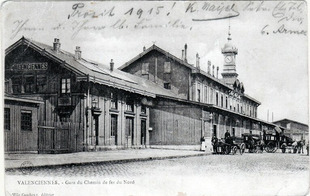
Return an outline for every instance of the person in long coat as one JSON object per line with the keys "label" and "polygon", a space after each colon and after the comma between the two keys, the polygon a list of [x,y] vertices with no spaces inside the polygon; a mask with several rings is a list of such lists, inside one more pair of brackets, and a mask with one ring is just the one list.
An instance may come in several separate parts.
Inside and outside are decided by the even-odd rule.
{"label": "person in long coat", "polygon": [[230,137],[230,134],[228,130],[227,130],[224,136],[225,140]]}

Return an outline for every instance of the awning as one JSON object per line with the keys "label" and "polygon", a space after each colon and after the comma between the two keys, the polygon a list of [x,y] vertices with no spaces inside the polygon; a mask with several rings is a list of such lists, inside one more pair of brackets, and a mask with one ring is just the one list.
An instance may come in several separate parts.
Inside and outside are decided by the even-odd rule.
{"label": "awning", "polygon": [[276,132],[281,133],[283,131],[277,126],[275,126],[274,129]]}

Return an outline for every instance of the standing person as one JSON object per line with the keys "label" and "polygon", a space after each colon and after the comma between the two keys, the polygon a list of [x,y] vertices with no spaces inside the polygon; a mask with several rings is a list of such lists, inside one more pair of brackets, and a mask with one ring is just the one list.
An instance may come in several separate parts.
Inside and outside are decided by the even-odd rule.
{"label": "standing person", "polygon": [[307,154],[308,157],[309,155],[309,140],[306,146]]}
{"label": "standing person", "polygon": [[263,140],[265,143],[266,139],[266,130],[264,128],[263,133]]}
{"label": "standing person", "polygon": [[280,146],[280,136],[279,132],[276,131],[276,135],[277,145],[278,149]]}
{"label": "standing person", "polygon": [[216,155],[217,151],[217,146],[218,140],[215,135],[213,135],[211,141],[213,148],[213,153],[215,153]]}
{"label": "standing person", "polygon": [[225,140],[225,142],[226,144],[229,138],[230,138],[230,134],[228,130],[227,130],[224,136]]}
{"label": "standing person", "polygon": [[301,149],[302,155],[304,153],[303,148],[303,147],[305,144],[305,140],[302,140],[301,143]]}

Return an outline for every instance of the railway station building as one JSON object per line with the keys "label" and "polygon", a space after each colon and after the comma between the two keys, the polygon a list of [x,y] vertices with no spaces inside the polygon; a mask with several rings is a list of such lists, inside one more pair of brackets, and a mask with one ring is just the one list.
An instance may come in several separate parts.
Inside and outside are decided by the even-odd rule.
{"label": "railway station building", "polygon": [[[5,50],[5,66],[5,134],[6,152],[17,151],[36,151],[40,153],[56,153],[125,148],[143,148],[149,144],[149,126],[150,112],[149,107],[153,105],[153,100],[158,93],[171,97],[176,96],[172,92],[149,81],[116,69],[112,60],[109,66],[104,65],[82,58],[81,48],[77,46],[73,53],[62,50],[60,40],[56,38],[50,46],[23,37]],[[30,142],[30,147],[24,147],[18,143]]]}
{"label": "railway station building", "polygon": [[[188,145],[199,149],[202,141],[205,140],[207,149],[211,149],[211,136],[222,138],[227,129],[234,136],[239,136],[243,133],[249,133],[262,134],[262,130],[274,130],[275,124],[264,121],[257,118],[257,108],[261,103],[245,93],[245,85],[239,80],[236,70],[236,57],[238,50],[231,42],[231,37],[221,51],[225,62],[221,80],[219,76],[219,69],[209,63],[205,65],[200,65],[199,55],[197,53],[195,65],[187,62],[187,45],[185,45],[181,59],[154,45],[144,50],[117,70],[112,59],[110,65],[105,65],[83,58],[81,48],[77,45],[73,53],[61,50],[61,41],[55,37],[53,44],[48,45],[23,37],[5,50],[5,53],[5,139],[6,152],[19,151],[35,151],[39,153],[57,153],[130,148],[143,148],[151,146]],[[31,140],[31,147],[22,146],[17,148],[18,143]],[[207,72],[201,70],[202,66],[207,66]],[[27,132],[23,129],[28,126]],[[16,120],[21,122],[15,124]]]}

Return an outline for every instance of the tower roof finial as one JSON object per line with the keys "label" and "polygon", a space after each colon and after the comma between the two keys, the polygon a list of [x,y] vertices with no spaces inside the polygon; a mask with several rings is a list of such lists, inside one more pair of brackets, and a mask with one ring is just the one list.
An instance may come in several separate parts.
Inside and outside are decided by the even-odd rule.
{"label": "tower roof finial", "polygon": [[229,38],[227,38],[229,42],[231,39],[230,35],[231,37],[230,26],[229,24],[228,37]]}

